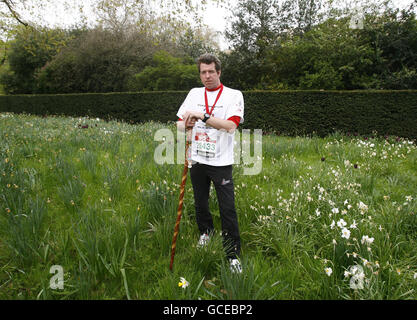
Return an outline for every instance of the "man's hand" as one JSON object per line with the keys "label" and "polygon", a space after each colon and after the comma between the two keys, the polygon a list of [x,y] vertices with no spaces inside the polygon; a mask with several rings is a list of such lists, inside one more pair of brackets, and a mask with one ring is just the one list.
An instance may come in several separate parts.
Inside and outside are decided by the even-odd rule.
{"label": "man's hand", "polygon": [[183,120],[186,128],[190,128],[194,127],[196,121],[201,120],[204,118],[204,114],[200,112],[188,111],[184,114]]}
{"label": "man's hand", "polygon": [[[177,126],[183,131],[186,129],[194,127],[196,121],[204,119],[204,113],[192,111],[188,111],[184,114],[183,121],[178,121]],[[225,130],[230,133],[233,133],[237,126],[234,122],[230,120],[226,120],[213,117],[211,117],[207,120],[206,124],[213,128],[220,130]]]}

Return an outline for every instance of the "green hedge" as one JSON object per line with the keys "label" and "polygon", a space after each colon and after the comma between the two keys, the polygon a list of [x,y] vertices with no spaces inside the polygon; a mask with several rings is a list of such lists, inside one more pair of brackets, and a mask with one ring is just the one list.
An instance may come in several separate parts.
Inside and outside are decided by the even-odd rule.
{"label": "green hedge", "polygon": [[369,135],[375,131],[380,135],[395,135],[414,139],[417,138],[417,90],[410,91],[288,91],[272,92],[268,91],[258,92],[245,92],[245,114],[249,127],[269,129],[291,135],[315,133],[321,137],[336,131]]}
{"label": "green hedge", "polygon": [[142,122],[151,120],[163,122],[174,120],[177,110],[186,96],[187,92],[150,92],[148,93],[96,93],[82,94],[30,95],[12,95],[0,96],[0,112],[9,111],[7,112],[21,113],[23,112],[38,115],[64,115],[76,117],[83,116],[97,117],[108,120],[112,119],[116,119],[134,123]]}
{"label": "green hedge", "polygon": [[[245,101],[245,123],[240,127],[253,129],[257,128],[282,134],[295,135],[316,134],[320,136],[325,136],[336,131],[369,135],[376,131],[380,135],[394,135],[413,139],[417,139],[417,90],[405,90],[403,91],[253,91],[243,92]],[[98,117],[105,120],[116,119],[132,123],[137,123],[152,120],[161,122],[176,121],[176,113],[187,93],[182,91],[173,92],[150,92],[128,93],[37,95],[12,95],[0,96],[0,112],[26,113],[40,115],[58,115]]]}

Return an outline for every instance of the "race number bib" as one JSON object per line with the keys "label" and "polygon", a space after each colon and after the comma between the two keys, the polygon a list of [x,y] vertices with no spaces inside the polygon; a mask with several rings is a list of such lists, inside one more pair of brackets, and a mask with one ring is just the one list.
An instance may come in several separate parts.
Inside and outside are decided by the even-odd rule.
{"label": "race number bib", "polygon": [[202,131],[197,131],[195,135],[195,140],[197,156],[198,155],[208,158],[214,158],[216,153],[216,138],[210,138],[210,137],[206,132]]}

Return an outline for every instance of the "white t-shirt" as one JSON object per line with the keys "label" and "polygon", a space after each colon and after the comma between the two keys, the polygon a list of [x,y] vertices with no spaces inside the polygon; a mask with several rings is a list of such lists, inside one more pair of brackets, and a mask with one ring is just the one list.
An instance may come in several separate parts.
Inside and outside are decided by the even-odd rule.
{"label": "white t-shirt", "polygon": [[[234,153],[233,149],[234,143],[234,133],[229,133],[225,130],[218,130],[208,125],[200,120],[195,123],[192,133],[191,160],[197,162],[214,166],[226,166],[234,163]],[[226,120],[233,116],[239,116],[241,124],[244,120],[244,102],[242,93],[238,90],[232,89],[224,86],[223,91],[213,110],[212,116]],[[186,111],[196,111],[206,113],[205,98],[205,87],[191,89],[176,115],[182,119]],[[210,111],[216,99],[220,89],[215,91],[207,91],[208,106]]]}

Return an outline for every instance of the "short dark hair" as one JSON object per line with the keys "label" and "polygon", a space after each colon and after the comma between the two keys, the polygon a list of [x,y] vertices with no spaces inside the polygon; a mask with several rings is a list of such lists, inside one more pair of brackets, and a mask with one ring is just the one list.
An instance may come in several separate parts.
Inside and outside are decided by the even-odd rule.
{"label": "short dark hair", "polygon": [[201,63],[208,64],[215,63],[215,68],[217,72],[221,70],[221,63],[219,59],[213,54],[209,53],[205,53],[200,56],[197,61],[198,70],[200,73],[200,65]]}

